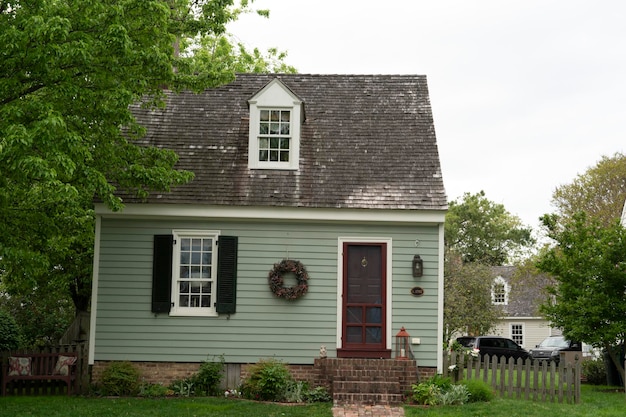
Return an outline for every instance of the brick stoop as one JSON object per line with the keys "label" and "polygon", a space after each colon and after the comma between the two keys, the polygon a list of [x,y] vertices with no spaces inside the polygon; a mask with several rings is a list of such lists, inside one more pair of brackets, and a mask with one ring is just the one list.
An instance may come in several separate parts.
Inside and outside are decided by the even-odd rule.
{"label": "brick stoop", "polygon": [[412,360],[378,359],[325,358],[315,360],[315,368],[317,368],[318,384],[326,386],[332,394],[335,405],[342,404],[392,405],[403,403],[405,393],[411,389],[411,384],[417,383],[417,363]]}

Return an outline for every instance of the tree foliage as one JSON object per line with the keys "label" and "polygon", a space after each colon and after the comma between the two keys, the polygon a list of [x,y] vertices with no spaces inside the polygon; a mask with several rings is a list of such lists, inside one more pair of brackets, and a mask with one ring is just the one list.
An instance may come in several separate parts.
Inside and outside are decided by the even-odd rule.
{"label": "tree foliage", "polygon": [[12,296],[0,298],[0,310],[11,316],[15,321],[20,330],[22,346],[28,348],[43,347],[57,344],[74,318],[75,309],[66,287],[56,287],[52,284],[37,289],[27,294],[16,294]]}
{"label": "tree foliage", "polygon": [[217,36],[205,36],[190,43],[186,48],[187,53],[192,55],[191,70],[198,74],[220,74],[230,71],[238,73],[297,73],[296,68],[285,63],[288,54],[275,48],[270,48],[263,54],[257,47],[249,51],[242,42],[236,43],[228,34]]}
{"label": "tree foliage", "polygon": [[563,329],[564,334],[574,340],[580,340],[598,347],[603,347],[608,352],[620,373],[624,378],[624,367],[618,357],[615,346],[624,344],[626,336],[626,229],[617,221],[605,226],[599,219],[589,219],[584,212],[574,215],[568,223],[559,225],[557,215],[545,215],[543,221],[556,245],[544,251],[536,265],[539,269],[553,275],[557,282],[550,291],[553,298],[543,306],[542,310],[548,319],[556,326]]}
{"label": "tree foliage", "polygon": [[492,303],[491,290],[493,279],[490,266],[478,263],[463,263],[459,255],[452,253],[446,253],[444,269],[444,342],[449,343],[454,334],[489,334],[502,314],[500,307]]}
{"label": "tree foliage", "polygon": [[503,265],[533,245],[534,241],[531,235],[531,229],[524,226],[519,218],[509,213],[502,204],[497,204],[487,199],[483,190],[482,191],[476,194],[465,193],[461,201],[452,201],[449,205],[449,210],[446,216],[445,225],[445,246],[451,250],[460,254],[463,262],[470,263],[476,262],[488,265]]}
{"label": "tree foliage", "polygon": [[[265,69],[283,68],[284,52],[266,56],[257,52],[245,55],[240,48],[239,60],[229,56],[234,49],[225,42],[226,25],[241,14],[252,11],[248,0],[127,0],[90,1],[78,0],[18,0],[9,2],[0,0],[0,133],[0,280],[7,292],[27,297],[50,288],[61,288],[67,290],[78,310],[86,310],[89,303],[94,227],[93,201],[100,200],[113,210],[119,210],[123,204],[119,190],[142,197],[153,191],[164,191],[193,179],[193,173],[176,169],[177,155],[165,149],[146,146],[140,141],[145,129],[136,123],[128,105],[141,100],[152,106],[160,106],[164,88],[175,90],[190,89],[197,91],[230,81],[239,69],[259,68],[266,57],[274,60]],[[197,57],[185,48],[207,39],[215,39],[219,45],[211,54],[196,46]]]}
{"label": "tree foliage", "polygon": [[444,339],[448,342],[455,333],[487,334],[493,329],[502,314],[502,308],[492,303],[491,289],[494,277],[491,267],[503,265],[519,255],[534,243],[530,229],[523,226],[519,218],[510,214],[503,205],[494,203],[486,198],[485,193],[482,191],[476,194],[465,193],[461,201],[451,201],[445,221],[444,306]]}
{"label": "tree foliage", "polygon": [[3,352],[17,349],[21,344],[21,340],[20,329],[13,317],[0,309],[0,352]]}
{"label": "tree foliage", "polygon": [[553,194],[552,203],[561,222],[567,223],[579,212],[585,212],[588,219],[595,219],[604,225],[608,226],[621,216],[626,196],[626,154],[616,153],[611,157],[603,156],[599,162],[584,173],[577,176],[571,183],[560,186]]}

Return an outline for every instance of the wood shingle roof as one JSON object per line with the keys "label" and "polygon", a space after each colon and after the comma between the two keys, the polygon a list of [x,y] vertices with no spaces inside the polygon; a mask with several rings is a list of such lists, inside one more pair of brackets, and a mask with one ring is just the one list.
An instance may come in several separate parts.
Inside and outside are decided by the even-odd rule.
{"label": "wood shingle roof", "polygon": [[[148,132],[141,142],[175,151],[180,157],[177,167],[195,172],[194,180],[167,193],[152,194],[144,201],[158,203],[327,208],[360,208],[445,210],[447,206],[427,85],[425,76],[403,75],[367,75],[239,74],[232,83],[197,94],[189,92],[167,94],[166,107],[162,110],[132,108],[139,122]],[[301,128],[300,162],[298,170],[248,169],[249,99],[276,77],[304,102],[304,118]],[[126,197],[125,202],[139,202]]]}

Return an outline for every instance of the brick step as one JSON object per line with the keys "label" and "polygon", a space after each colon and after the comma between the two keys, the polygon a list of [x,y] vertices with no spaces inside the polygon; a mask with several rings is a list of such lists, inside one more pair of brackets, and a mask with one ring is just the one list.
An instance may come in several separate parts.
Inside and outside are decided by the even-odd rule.
{"label": "brick step", "polygon": [[333,396],[333,401],[334,405],[351,404],[376,405],[397,405],[403,403],[404,399],[403,394],[365,393],[335,393]]}
{"label": "brick step", "polygon": [[386,394],[401,394],[400,383],[397,381],[334,381],[332,385],[332,393],[363,393]]}
{"label": "brick step", "polygon": [[330,373],[336,376],[347,375],[369,375],[392,376],[399,376],[404,374],[404,370],[398,370],[376,369],[371,369],[335,369]]}
{"label": "brick step", "polygon": [[351,374],[335,375],[333,379],[336,381],[398,381],[398,375],[383,375],[368,373],[357,373],[355,374]]}

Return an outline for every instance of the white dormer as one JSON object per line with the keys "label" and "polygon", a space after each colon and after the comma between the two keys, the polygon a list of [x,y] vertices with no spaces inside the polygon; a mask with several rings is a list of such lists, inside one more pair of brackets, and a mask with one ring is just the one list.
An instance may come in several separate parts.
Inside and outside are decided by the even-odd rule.
{"label": "white dormer", "polygon": [[492,303],[495,305],[508,305],[509,298],[510,286],[502,276],[498,276],[493,282],[491,288]]}
{"label": "white dormer", "polygon": [[301,122],[303,118],[302,109],[302,101],[278,79],[274,79],[250,99],[248,101],[250,108],[249,143],[248,165],[250,169],[278,169],[295,170],[299,168],[300,133]]}

